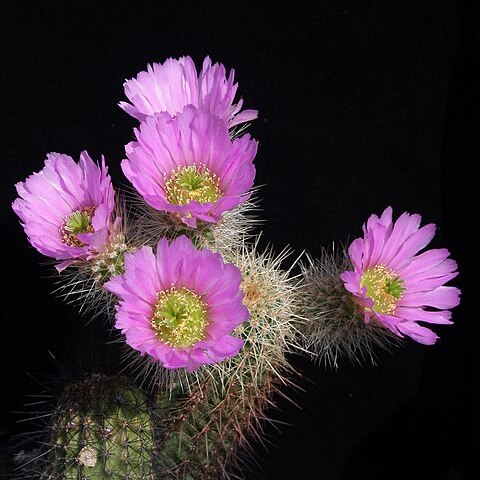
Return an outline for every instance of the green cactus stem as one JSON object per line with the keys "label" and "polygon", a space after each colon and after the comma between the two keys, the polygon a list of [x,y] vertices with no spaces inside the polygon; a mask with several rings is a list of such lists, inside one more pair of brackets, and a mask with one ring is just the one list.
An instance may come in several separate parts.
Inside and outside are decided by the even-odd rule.
{"label": "green cactus stem", "polygon": [[149,480],[154,478],[153,473],[152,456],[154,449],[154,431],[151,412],[145,394],[126,377],[111,378],[98,375],[94,375],[84,380],[68,385],[65,389],[53,418],[51,437],[50,467],[46,478],[68,480],[114,480]]}

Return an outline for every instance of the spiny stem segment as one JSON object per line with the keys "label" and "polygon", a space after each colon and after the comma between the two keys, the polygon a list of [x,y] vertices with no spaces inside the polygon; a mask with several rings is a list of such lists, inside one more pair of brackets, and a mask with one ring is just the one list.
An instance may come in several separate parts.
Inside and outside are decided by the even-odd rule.
{"label": "spiny stem segment", "polygon": [[[301,340],[305,348],[317,362],[336,367],[340,358],[345,357],[354,362],[359,362],[366,357],[375,363],[374,347],[387,349],[398,342],[395,336],[388,330],[375,321],[365,322],[363,309],[355,303],[354,297],[345,288],[340,276],[342,272],[351,269],[350,261],[347,253],[343,250],[333,253],[323,250],[319,259],[315,260],[308,256],[308,262],[301,265],[303,279],[298,292],[299,316],[303,318],[299,325]],[[374,271],[366,280],[367,290],[378,283],[378,277],[382,282],[382,292],[385,286],[385,272]],[[393,275],[391,287],[396,292],[399,286]],[[387,302],[384,306],[392,305]]]}
{"label": "spiny stem segment", "polygon": [[157,403],[165,415],[159,425],[158,476],[163,479],[201,480],[229,478],[238,463],[240,452],[248,447],[250,441],[261,434],[261,421],[265,415],[265,409],[271,402],[270,397],[274,389],[274,382],[271,374],[264,372],[262,383],[258,385],[258,379],[252,380],[246,371],[242,384],[231,381],[221,387],[222,380],[217,374],[207,377],[187,395],[181,393],[179,389],[173,390],[173,397],[164,393],[158,397]]}
{"label": "spiny stem segment", "polygon": [[94,375],[84,380],[67,386],[54,414],[51,430],[51,450],[49,456],[48,478],[69,480],[79,479],[86,480],[131,479],[154,480],[152,458],[154,443],[154,431],[151,411],[144,393],[125,377],[110,378],[99,375]]}

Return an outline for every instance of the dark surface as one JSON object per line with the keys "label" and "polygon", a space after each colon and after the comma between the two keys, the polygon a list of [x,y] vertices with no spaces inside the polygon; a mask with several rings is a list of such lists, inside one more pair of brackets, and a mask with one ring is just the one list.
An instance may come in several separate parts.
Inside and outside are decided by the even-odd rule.
{"label": "dark surface", "polygon": [[1,2],[0,22],[2,57],[2,181],[0,210],[4,284],[1,290],[1,364],[3,380],[0,397],[2,442],[27,426],[15,424],[27,396],[42,388],[30,377],[56,371],[47,352],[58,354],[86,344],[99,325],[85,326],[77,311],[53,296],[52,271],[29,245],[9,205],[15,197],[14,183],[41,169],[46,152],[57,151],[77,157],[84,148],[96,158],[104,153],[116,184],[123,182],[119,163],[136,122],[115,105],[123,98],[123,81],[145,68],[147,63],[190,54],[199,66],[205,54],[235,69],[246,108],[259,108],[260,117],[249,130],[260,142],[256,183],[267,185],[261,190],[265,237],[279,250],[286,245],[318,255],[320,246],[359,235],[361,223],[371,214],[392,205],[396,216],[405,211],[422,213],[425,222],[440,226],[432,246],[448,246],[463,274],[454,282],[464,291],[462,305],[454,311],[455,326],[435,328],[442,340],[427,349],[412,342],[392,354],[379,352],[378,365],[351,366],[345,361],[336,372],[317,367],[302,359],[297,362],[311,382],[300,382],[304,391],[290,393],[302,410],[282,401],[275,417],[292,425],[281,426],[282,434],[269,430],[273,444],[266,453],[259,445],[259,464],[247,478],[278,479],[317,478],[326,480],[412,478],[461,480],[474,478],[473,452],[479,447],[466,436],[479,430],[473,409],[478,314],[473,316],[473,274],[478,262],[473,225],[478,223],[478,174],[473,174],[471,164],[479,161],[478,10],[473,4],[449,1],[403,2],[392,1],[360,2],[334,0],[315,2],[318,12],[294,2],[281,8],[277,2],[114,2],[98,2],[90,9],[87,2]]}

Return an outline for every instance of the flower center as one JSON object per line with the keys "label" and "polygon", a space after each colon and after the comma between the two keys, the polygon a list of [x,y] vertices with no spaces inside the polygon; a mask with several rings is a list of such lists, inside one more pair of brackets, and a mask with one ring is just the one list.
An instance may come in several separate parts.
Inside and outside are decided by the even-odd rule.
{"label": "flower center", "polygon": [[206,313],[206,305],[202,300],[200,296],[184,287],[178,289],[173,287],[168,290],[157,293],[157,300],[151,320],[151,324],[158,339],[169,346],[183,348],[190,347],[205,337],[205,330],[209,323]]}
{"label": "flower center", "polygon": [[73,212],[68,216],[66,217],[64,225],[60,228],[63,243],[67,244],[68,246],[81,247],[85,246],[86,244],[77,238],[77,235],[83,233],[93,233],[94,229],[91,223],[95,210],[95,206],[83,207]]}
{"label": "flower center", "polygon": [[168,179],[165,183],[165,189],[168,201],[173,204],[180,205],[188,205],[190,201],[194,200],[202,204],[207,203],[214,203],[222,196],[222,192],[219,186],[219,179],[214,172],[213,175],[205,165],[192,165],[180,167],[173,171]]}
{"label": "flower center", "polygon": [[397,305],[397,301],[401,298],[405,290],[403,282],[400,278],[393,270],[389,269],[383,264],[379,264],[365,271],[361,279],[360,285],[366,287],[366,294],[374,303],[373,310],[378,313],[385,314],[393,314]]}

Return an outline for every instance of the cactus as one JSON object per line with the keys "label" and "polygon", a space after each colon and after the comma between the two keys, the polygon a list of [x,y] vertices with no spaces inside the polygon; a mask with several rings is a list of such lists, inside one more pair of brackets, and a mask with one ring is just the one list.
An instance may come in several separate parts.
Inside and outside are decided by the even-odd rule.
{"label": "cactus", "polygon": [[230,254],[230,259],[241,269],[243,277],[244,302],[250,311],[250,322],[237,328],[236,334],[243,337],[245,341],[242,354],[210,367],[201,374],[191,375],[188,394],[182,392],[182,385],[180,381],[173,385],[170,394],[163,388],[157,398],[157,404],[163,415],[158,425],[158,478],[192,480],[227,478],[241,478],[242,473],[239,467],[245,465],[254,453],[251,442],[257,440],[261,442],[264,424],[268,419],[267,409],[274,406],[274,394],[280,391],[280,385],[292,385],[293,368],[286,357],[287,352],[299,348],[295,343],[296,334],[293,322],[295,318],[293,301],[297,283],[280,266],[286,254],[275,257],[270,251],[259,255],[254,244],[253,248],[246,247]]}
{"label": "cactus", "polygon": [[302,274],[297,277],[282,267],[287,252],[275,257],[270,250],[258,253],[259,237],[253,245],[244,244],[240,249],[224,249],[222,253],[225,259],[236,264],[242,272],[244,301],[250,312],[250,321],[236,328],[234,333],[245,341],[242,353],[223,362],[203,368],[196,372],[172,371],[168,375],[163,367],[137,355],[134,365],[140,360],[146,367],[139,373],[153,388],[153,409],[144,393],[126,377],[109,377],[98,375],[68,385],[64,390],[50,424],[48,463],[42,467],[39,479],[152,479],[189,480],[241,478],[244,465],[254,453],[251,441],[262,441],[263,427],[268,418],[268,408],[274,407],[275,393],[286,394],[279,388],[293,385],[292,378],[295,373],[287,354],[307,349],[320,359],[336,364],[337,356],[342,352],[352,356],[369,350],[373,344],[388,341],[388,333],[363,322],[342,285],[338,274],[348,267],[346,255],[335,256],[324,253],[320,260],[301,267]]}
{"label": "cactus", "polygon": [[101,375],[95,375],[66,386],[52,419],[48,460],[49,465],[41,478],[71,480],[75,479],[90,480],[116,479],[120,480],[153,479],[152,453],[154,446],[154,428],[151,412],[145,394],[126,377],[105,377]]}
{"label": "cactus", "polygon": [[[252,246],[252,228],[260,222],[249,214],[257,209],[253,188],[257,142],[244,132],[247,121],[257,118],[256,110],[241,110],[243,100],[233,103],[237,87],[232,70],[227,80],[225,68],[206,57],[199,78],[190,56],[153,66],[124,85],[131,105],[121,101],[120,106],[143,123],[135,131],[136,141],[128,144],[122,169],[137,190],[116,195],[103,157],[99,166],[83,151],[78,164],[65,154],[48,154],[44,169],[16,185],[19,196],[12,204],[32,245],[41,253],[56,260],[57,272],[62,272],[56,293],[93,317],[104,313],[111,320],[117,300],[115,329],[121,330],[130,349],[131,364],[124,367],[152,389],[148,395],[127,376],[95,374],[67,384],[52,411],[36,415],[48,428],[33,434],[16,454],[16,479],[59,480],[192,480],[242,478],[244,459],[256,453],[251,440],[262,442],[264,424],[283,386],[292,387],[295,373],[289,353],[308,352],[316,361],[336,366],[343,355],[355,361],[368,357],[374,360],[373,346],[387,347],[405,335],[423,344],[433,344],[438,336],[417,322],[450,324],[450,308],[458,304],[460,291],[443,285],[457,274],[456,264],[445,249],[415,255],[430,242],[435,225],[419,228],[420,216],[405,214],[394,224],[389,206],[379,218],[373,214],[364,226],[364,239],[356,239],[347,252],[322,253],[320,260],[308,259],[297,276],[282,267],[287,251],[275,257],[269,249],[258,254],[259,236]],[[167,242],[177,240],[177,249],[167,251]],[[0,477],[5,467],[0,451]],[[152,247],[164,248],[155,258]],[[187,289],[190,281],[199,289]]]}
{"label": "cactus", "polygon": [[398,343],[398,339],[389,330],[374,322],[366,323],[363,315],[354,304],[354,298],[345,288],[339,275],[351,267],[347,253],[343,250],[336,252],[329,252],[323,249],[320,258],[315,260],[307,255],[307,263],[301,263],[302,281],[298,291],[298,303],[301,307],[298,313],[304,319],[299,325],[299,329],[303,346],[311,355],[317,363],[324,363],[329,366],[338,367],[339,358],[345,357],[354,362],[359,362],[365,358],[369,358],[375,364],[374,347],[386,349]]}

